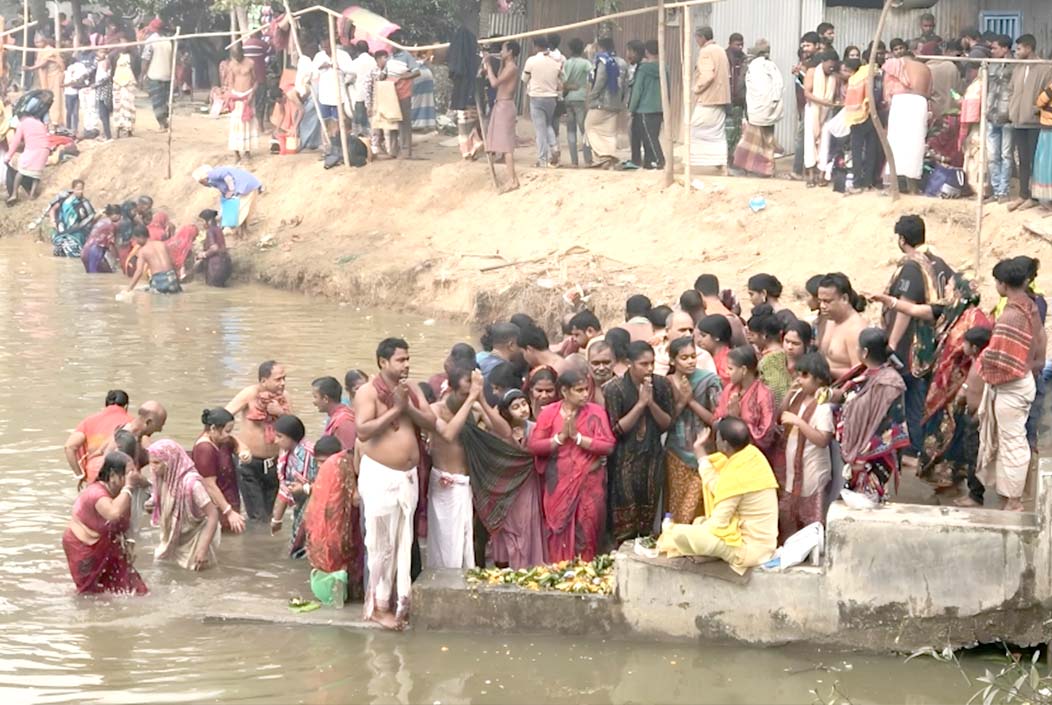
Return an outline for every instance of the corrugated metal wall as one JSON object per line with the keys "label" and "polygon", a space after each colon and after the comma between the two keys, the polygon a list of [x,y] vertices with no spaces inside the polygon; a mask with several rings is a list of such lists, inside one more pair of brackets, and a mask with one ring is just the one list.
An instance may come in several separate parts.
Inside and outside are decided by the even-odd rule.
{"label": "corrugated metal wall", "polygon": [[515,3],[509,12],[492,11],[480,17],[480,36],[484,37],[503,36],[511,35],[527,31],[527,18],[525,8],[521,3]]}
{"label": "corrugated metal wall", "polygon": [[[785,81],[785,115],[776,128],[776,134],[780,145],[788,152],[793,151],[797,121],[795,89],[790,73],[797,60],[800,34],[815,27],[822,18],[823,0],[727,0],[701,10],[694,9],[692,21],[695,27],[707,24],[713,28],[716,41],[725,46],[729,35],[735,31],[743,34],[747,49],[759,38],[767,39],[772,48],[771,58],[782,71]],[[692,60],[698,48],[694,44]]]}
{"label": "corrugated metal wall", "polygon": [[[901,38],[907,41],[920,35],[920,16],[930,11],[936,18],[936,32],[947,38],[956,37],[961,29],[978,24],[980,0],[941,0],[929,10],[892,10],[883,32],[883,41],[887,44],[893,38]],[[872,41],[879,19],[880,11],[843,7],[829,7],[825,11],[823,20],[833,23],[836,33],[835,46],[839,52],[851,44],[864,49]],[[1021,0],[1012,0],[1011,4],[1018,7]],[[1050,0],[1036,0],[1048,4]]]}
{"label": "corrugated metal wall", "polygon": [[[595,0],[527,0],[527,25],[529,30],[540,29],[572,23],[593,18],[595,14]],[[561,39],[561,46],[565,47],[571,38],[578,37],[587,44],[595,40],[596,27],[585,27],[560,33]],[[529,53],[526,47],[524,42],[524,50]]]}
{"label": "corrugated metal wall", "polygon": [[[1034,35],[1037,41],[1039,52],[1046,58],[1052,58],[1052,0],[983,0],[978,10],[1022,12],[1022,32]],[[941,4],[948,1],[943,0]]]}

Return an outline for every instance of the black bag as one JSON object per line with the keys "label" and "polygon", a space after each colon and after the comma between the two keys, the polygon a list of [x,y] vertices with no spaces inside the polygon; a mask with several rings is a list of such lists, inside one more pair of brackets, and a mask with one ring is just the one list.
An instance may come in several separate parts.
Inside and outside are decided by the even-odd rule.
{"label": "black bag", "polygon": [[37,89],[25,93],[16,103],[14,109],[14,115],[20,118],[27,115],[43,121],[51,109],[54,99],[53,93],[49,90]]}

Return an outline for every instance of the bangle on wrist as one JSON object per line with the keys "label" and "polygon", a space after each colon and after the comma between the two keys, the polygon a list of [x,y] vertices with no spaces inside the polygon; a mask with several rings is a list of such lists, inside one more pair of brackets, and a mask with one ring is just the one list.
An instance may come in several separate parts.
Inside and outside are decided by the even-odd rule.
{"label": "bangle on wrist", "polygon": [[559,439],[559,434],[557,433],[552,438],[554,446],[560,446],[564,443]]}
{"label": "bangle on wrist", "polygon": [[577,433],[575,440],[576,445],[580,446],[582,443],[583,438],[581,433]]}
{"label": "bangle on wrist", "polygon": [[127,493],[130,498],[132,496],[132,492],[131,488],[126,485],[124,485],[121,489],[119,494],[122,493]]}
{"label": "bangle on wrist", "polygon": [[270,524],[275,526],[279,526],[284,522],[280,519],[277,519],[271,518],[270,523]]}
{"label": "bangle on wrist", "polygon": [[221,509],[221,514],[225,516],[226,515],[231,512],[232,508],[232,506],[228,504],[226,508],[222,510]]}

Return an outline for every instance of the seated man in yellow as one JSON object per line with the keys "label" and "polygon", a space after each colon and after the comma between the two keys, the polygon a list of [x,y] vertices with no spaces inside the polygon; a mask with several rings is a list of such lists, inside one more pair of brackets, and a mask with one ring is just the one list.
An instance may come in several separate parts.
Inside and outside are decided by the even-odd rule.
{"label": "seated man in yellow", "polygon": [[748,425],[738,417],[726,417],[716,424],[717,453],[701,458],[699,470],[702,475],[705,515],[695,520],[693,524],[674,524],[660,535],[657,545],[659,551],[670,556],[711,556],[725,561],[739,574],[770,559],[776,548],[778,529],[777,481],[767,460],[761,451],[751,443]]}

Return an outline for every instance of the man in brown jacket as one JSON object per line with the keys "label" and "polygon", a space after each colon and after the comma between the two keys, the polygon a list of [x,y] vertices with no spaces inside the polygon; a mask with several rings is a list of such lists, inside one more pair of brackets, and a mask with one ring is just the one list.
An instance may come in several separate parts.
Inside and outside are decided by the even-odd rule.
{"label": "man in brown jacket", "polygon": [[694,72],[693,87],[693,106],[690,119],[691,159],[692,166],[718,167],[723,173],[726,169],[728,154],[726,136],[726,122],[727,108],[731,102],[729,76],[731,67],[725,50],[714,41],[712,27],[704,26],[696,30],[695,37],[700,49]]}
{"label": "man in brown jacket", "polygon": [[[1015,65],[1011,79],[1012,92],[1009,104],[1009,116],[1019,167],[1019,197],[1007,206],[1009,211],[1030,209],[1038,205],[1038,201],[1032,198],[1030,185],[1036,149],[1041,130],[1036,103],[1037,96],[1052,79],[1052,66],[1045,64],[1026,64]],[[1035,36],[1026,33],[1016,40],[1015,59],[1027,61],[1038,59]]]}

